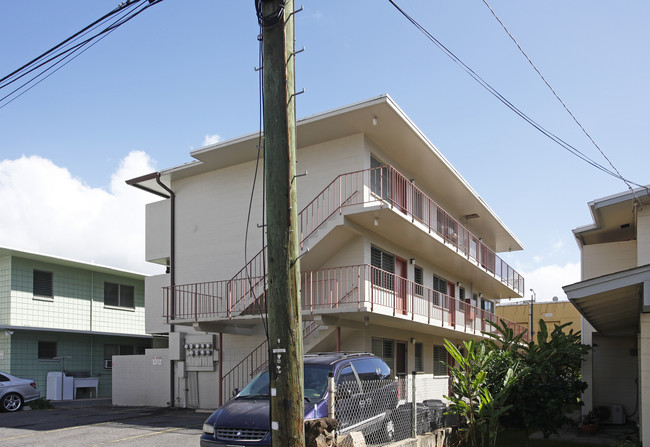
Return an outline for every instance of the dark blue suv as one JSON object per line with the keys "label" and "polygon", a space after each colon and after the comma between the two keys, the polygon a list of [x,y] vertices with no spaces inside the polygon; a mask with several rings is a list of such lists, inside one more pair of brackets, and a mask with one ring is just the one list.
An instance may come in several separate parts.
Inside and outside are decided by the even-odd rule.
{"label": "dark blue suv", "polygon": [[[328,353],[306,354],[304,358],[304,379],[305,419],[315,419],[327,416],[329,399],[328,384],[328,374],[333,372],[336,385],[335,417],[339,424],[339,432],[360,431],[366,436],[386,441],[392,440],[395,431],[390,412],[397,406],[398,396],[396,382],[390,378],[390,369],[383,360],[369,353],[354,353],[332,352]],[[215,411],[204,423],[200,445],[204,447],[223,446],[258,446],[271,445],[269,406],[269,379],[268,372],[263,372],[254,379],[230,401]]]}

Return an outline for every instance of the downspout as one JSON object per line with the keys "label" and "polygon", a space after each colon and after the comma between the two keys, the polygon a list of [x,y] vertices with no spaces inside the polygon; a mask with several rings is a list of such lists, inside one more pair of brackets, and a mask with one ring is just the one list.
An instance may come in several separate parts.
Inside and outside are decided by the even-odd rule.
{"label": "downspout", "polygon": [[[169,193],[170,197],[170,272],[170,285],[171,289],[170,304],[170,315],[173,322],[174,317],[175,305],[175,194],[169,187],[162,183],[160,178],[161,174],[157,171],[156,176],[156,182],[165,190]],[[176,397],[175,394],[175,377],[173,360],[170,359],[170,407],[174,407]],[[169,334],[173,333],[176,330],[174,324],[170,324]]]}

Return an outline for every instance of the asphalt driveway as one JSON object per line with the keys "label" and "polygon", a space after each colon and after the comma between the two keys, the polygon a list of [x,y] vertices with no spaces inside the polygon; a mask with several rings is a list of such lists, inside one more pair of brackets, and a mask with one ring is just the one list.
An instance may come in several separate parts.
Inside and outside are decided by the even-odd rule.
{"label": "asphalt driveway", "polygon": [[13,413],[0,413],[0,447],[14,447],[33,446],[54,447],[58,446],[75,447],[125,446],[142,447],[159,447],[198,446],[203,423],[209,414],[196,413],[192,410],[145,407],[113,407],[108,404],[82,407],[59,407],[48,410],[30,410]]}

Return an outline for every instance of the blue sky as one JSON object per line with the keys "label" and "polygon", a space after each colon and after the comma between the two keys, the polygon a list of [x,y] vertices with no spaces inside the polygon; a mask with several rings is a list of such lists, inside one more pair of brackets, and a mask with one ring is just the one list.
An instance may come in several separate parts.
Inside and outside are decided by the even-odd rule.
{"label": "blue sky", "polygon": [[[253,1],[197,0],[164,0],[111,34],[61,70],[0,111],[0,204],[6,211],[0,217],[0,245],[70,257],[143,272],[160,271],[143,263],[144,203],[154,198],[123,185],[124,179],[191,161],[188,153],[216,135],[226,140],[258,129],[257,26]],[[297,90],[306,89],[297,101],[299,118],[388,92],[524,244],[525,251],[503,255],[522,274],[540,299],[564,298],[560,286],[579,280],[579,251],[570,230],[592,222],[586,202],[626,190],[624,183],[594,169],[545,137],[491,96],[401,16],[387,0],[303,0],[304,10],[296,16],[296,48],[306,47],[296,60]],[[491,0],[491,6],[564,101],[624,176],[646,185],[650,142],[650,63],[648,58],[650,3],[646,1],[554,0],[537,1]],[[601,164],[607,163],[545,86],[481,0],[395,1],[500,93],[535,120]],[[0,18],[0,76],[4,76],[117,6],[116,0],[70,1],[25,0],[5,3]]]}

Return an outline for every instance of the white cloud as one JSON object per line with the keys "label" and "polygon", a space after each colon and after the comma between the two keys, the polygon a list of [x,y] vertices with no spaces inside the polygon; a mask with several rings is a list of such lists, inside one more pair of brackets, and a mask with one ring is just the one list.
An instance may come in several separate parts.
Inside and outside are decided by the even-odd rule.
{"label": "white cloud", "polygon": [[217,134],[208,135],[210,134],[204,136],[203,146],[206,146],[218,143],[218,142],[222,141],[222,137]]}
{"label": "white cloud", "polygon": [[88,186],[82,179],[73,177],[67,169],[56,165],[51,161],[38,156],[24,156],[18,159],[0,161],[0,224],[0,246],[70,258],[77,260],[146,273],[159,273],[162,268],[144,262],[144,224],[145,204],[154,201],[156,197],[124,184],[125,180],[154,171],[153,163],[148,155],[140,151],[133,151],[121,161],[117,170],[113,173],[109,191]]}
{"label": "white cloud", "polygon": [[562,300],[568,299],[561,287],[563,286],[575,283],[580,281],[580,263],[568,263],[564,265],[548,265],[539,267],[534,270],[527,272],[521,272],[525,279],[526,294],[526,298],[530,298],[531,293],[529,289],[535,290],[537,301],[551,301],[555,295]]}

